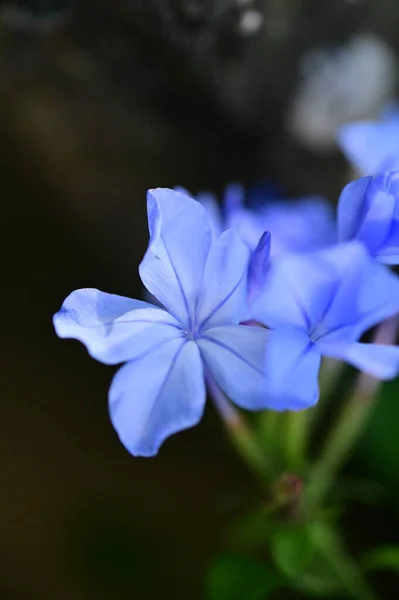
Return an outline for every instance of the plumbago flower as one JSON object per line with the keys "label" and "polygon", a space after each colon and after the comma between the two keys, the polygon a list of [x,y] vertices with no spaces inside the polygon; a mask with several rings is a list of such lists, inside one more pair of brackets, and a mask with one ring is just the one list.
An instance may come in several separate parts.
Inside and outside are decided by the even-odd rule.
{"label": "plumbago flower", "polygon": [[197,200],[201,202],[208,214],[214,236],[218,236],[223,231],[228,228],[238,228],[241,237],[251,250],[255,249],[261,236],[266,230],[270,232],[273,241],[271,247],[271,259],[278,258],[289,252],[303,252],[312,251],[330,245],[336,241],[336,226],[332,206],[325,198],[313,196],[290,200],[283,200],[279,191],[270,185],[264,184],[252,187],[248,194],[248,206],[245,205],[246,193],[243,187],[239,184],[231,184],[226,188],[220,208],[214,195],[210,193],[201,193],[196,196]]}
{"label": "plumbago flower", "polygon": [[372,175],[382,171],[399,170],[399,106],[395,105],[384,110],[379,121],[361,121],[348,124],[340,129],[337,138],[338,144],[346,157],[356,170],[362,175]]}
{"label": "plumbago flower", "polygon": [[357,239],[364,243],[373,257],[380,262],[392,265],[399,264],[399,171],[393,172],[383,172],[373,176],[364,177],[349,183],[342,191],[338,205],[338,236],[340,241]]}
{"label": "plumbago flower", "polygon": [[[165,188],[149,191],[147,200],[150,244],[138,271],[144,284],[165,309],[141,301],[104,293],[94,289],[82,289],[71,292],[54,318],[55,330],[60,337],[77,339],[84,343],[92,357],[106,364],[128,363],[115,374],[109,393],[109,406],[111,419],[123,444],[133,455],[152,456],[166,438],[177,431],[196,425],[202,417],[206,397],[205,380],[211,378],[238,406],[256,411],[267,406],[266,381],[263,369],[267,332],[264,328],[239,325],[250,317],[247,305],[247,278],[250,251],[235,231],[228,230],[212,241],[209,221],[201,204],[182,194]],[[256,253],[251,268],[254,277],[258,277],[263,265],[258,257],[268,249],[265,242]]]}
{"label": "plumbago flower", "polygon": [[266,284],[253,303],[253,316],[272,330],[269,334],[265,360],[268,389],[274,410],[300,410],[316,403],[319,395],[317,378],[322,355],[348,362],[356,367],[381,379],[395,378],[399,370],[399,348],[395,346],[357,342],[363,333],[378,323],[399,312],[399,278],[382,265],[373,260],[362,242],[352,241],[308,254],[287,256],[271,267]]}

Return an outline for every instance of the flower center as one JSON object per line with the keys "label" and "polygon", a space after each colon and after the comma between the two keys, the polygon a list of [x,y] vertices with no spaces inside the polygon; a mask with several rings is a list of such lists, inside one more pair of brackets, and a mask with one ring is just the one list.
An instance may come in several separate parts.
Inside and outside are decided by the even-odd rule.
{"label": "flower center", "polygon": [[309,333],[309,337],[312,342],[316,343],[322,339],[328,332],[327,328],[323,327],[323,323],[318,323],[310,329]]}
{"label": "flower center", "polygon": [[181,331],[183,336],[186,338],[191,341],[196,341],[200,336],[200,327],[196,326],[194,329],[182,329]]}

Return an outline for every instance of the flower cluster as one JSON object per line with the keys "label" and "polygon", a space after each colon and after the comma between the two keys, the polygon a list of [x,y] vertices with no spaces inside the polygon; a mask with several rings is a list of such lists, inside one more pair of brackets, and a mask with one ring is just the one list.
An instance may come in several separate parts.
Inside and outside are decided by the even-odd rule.
{"label": "flower cluster", "polygon": [[106,364],[127,363],[114,375],[109,394],[110,415],[121,441],[133,455],[153,456],[167,436],[198,423],[203,413],[207,387],[218,387],[235,405],[250,410],[300,410],[312,406],[318,399],[318,372],[323,355],[341,359],[379,378],[394,378],[399,370],[399,347],[359,342],[363,334],[375,325],[399,312],[399,278],[382,263],[399,264],[399,172],[385,172],[349,183],[340,197],[336,224],[326,201],[317,198],[301,199],[292,203],[268,201],[263,205],[244,206],[242,189],[236,186],[228,188],[222,212],[211,195],[202,195],[198,201],[179,191],[158,188],[149,191],[147,200],[150,243],[139,269],[143,285],[159,301],[159,306],[90,289],[80,289],[70,294],[54,317],[54,326],[59,337],[77,339],[84,343],[92,357]]}

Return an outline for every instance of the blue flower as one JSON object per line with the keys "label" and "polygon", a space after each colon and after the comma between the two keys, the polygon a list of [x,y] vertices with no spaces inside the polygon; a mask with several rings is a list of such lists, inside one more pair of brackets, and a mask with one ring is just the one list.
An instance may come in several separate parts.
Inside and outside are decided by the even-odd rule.
{"label": "blue flower", "polygon": [[94,289],[80,289],[69,295],[54,318],[56,333],[63,338],[76,338],[85,344],[91,356],[106,364],[127,363],[115,375],[109,393],[109,403],[111,419],[123,444],[133,455],[152,456],[166,438],[177,431],[196,425],[202,417],[206,396],[204,379],[210,377],[240,407],[256,410],[266,407],[266,384],[263,368],[267,330],[238,324],[249,317],[246,298],[249,251],[236,232],[229,230],[213,241],[206,213],[200,203],[172,190],[157,189],[148,192],[148,215],[150,243],[139,270],[143,283],[165,308],[160,308],[144,302],[101,292]]}
{"label": "blue flower", "polygon": [[384,172],[377,175],[365,177],[349,183],[342,191],[338,205],[338,236],[341,241],[357,239],[364,243],[373,257],[380,262],[387,264],[399,264],[399,172]]}
{"label": "blue flower", "polygon": [[277,190],[265,185],[260,185],[251,189],[248,194],[248,205],[245,206],[246,192],[240,184],[231,184],[225,189],[222,205],[220,209],[215,197],[209,193],[199,193],[196,198],[203,204],[209,217],[214,235],[218,235],[227,228],[236,228],[251,250],[255,249],[261,236],[265,231],[269,231],[272,239],[271,250],[271,260],[290,252],[304,252],[313,251],[329,245],[336,241],[336,227],[332,205],[326,199],[316,196],[305,197],[293,200],[283,200]]}
{"label": "blue flower", "polygon": [[399,370],[399,347],[357,342],[364,332],[378,323],[399,312],[399,278],[370,257],[364,245],[356,241],[337,245],[308,255],[289,255],[271,267],[268,283],[254,303],[253,310],[255,318],[271,329],[266,350],[266,375],[268,379],[268,391],[274,400],[274,410],[299,410],[316,404],[319,394],[317,378],[322,355],[343,360],[381,379],[395,378]]}
{"label": "blue flower", "polygon": [[362,121],[351,123],[342,127],[338,135],[338,144],[348,160],[361,175],[373,175],[380,171],[393,170],[399,170],[399,108],[394,106],[383,112],[379,121]]}

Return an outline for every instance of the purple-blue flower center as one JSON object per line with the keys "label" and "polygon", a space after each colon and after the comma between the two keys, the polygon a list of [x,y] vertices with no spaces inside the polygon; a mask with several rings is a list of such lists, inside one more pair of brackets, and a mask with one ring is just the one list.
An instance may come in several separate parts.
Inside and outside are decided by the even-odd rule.
{"label": "purple-blue flower center", "polygon": [[324,327],[322,322],[320,322],[312,327],[309,331],[309,336],[310,340],[314,343],[316,343],[322,339],[328,332],[328,328]]}
{"label": "purple-blue flower center", "polygon": [[192,328],[182,328],[181,331],[183,335],[187,340],[192,341],[197,341],[198,338],[201,337],[202,329],[200,326],[195,326]]}

